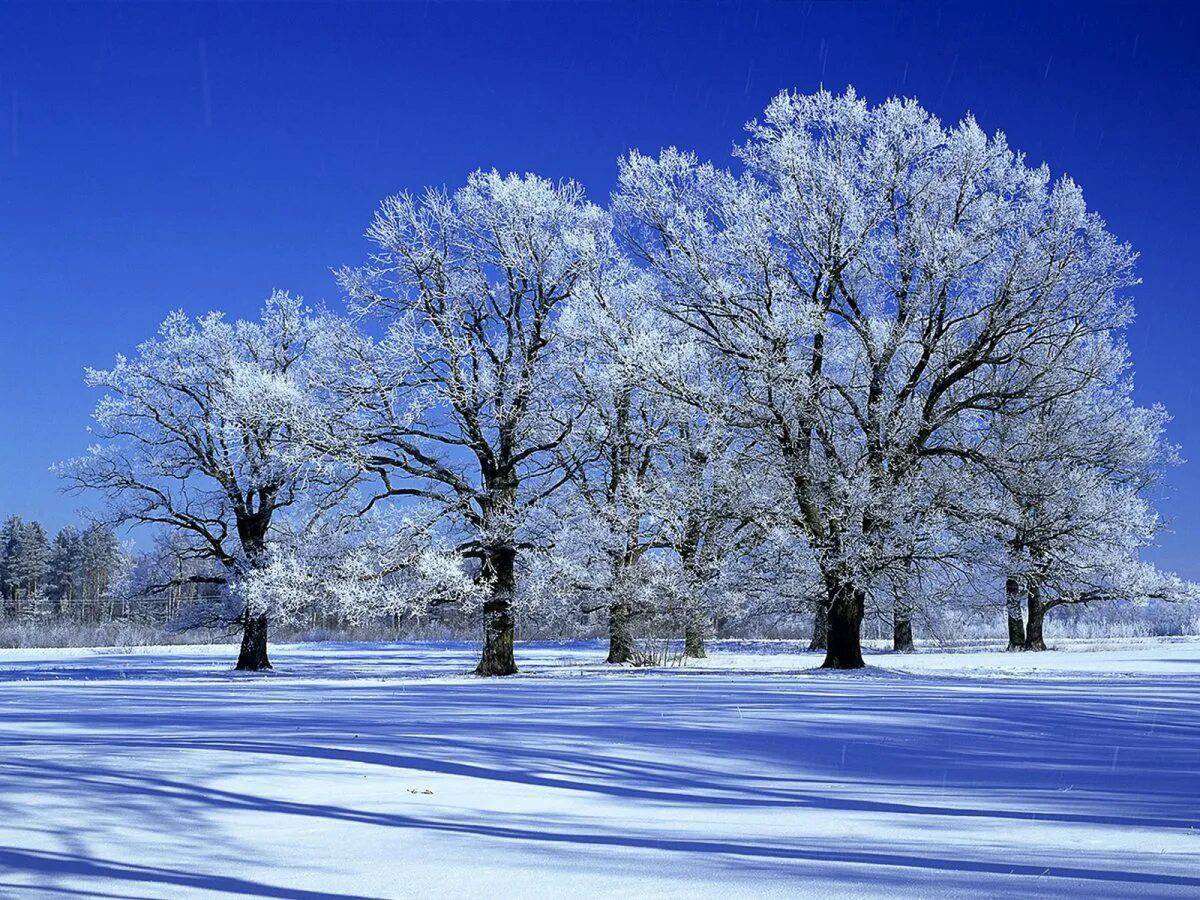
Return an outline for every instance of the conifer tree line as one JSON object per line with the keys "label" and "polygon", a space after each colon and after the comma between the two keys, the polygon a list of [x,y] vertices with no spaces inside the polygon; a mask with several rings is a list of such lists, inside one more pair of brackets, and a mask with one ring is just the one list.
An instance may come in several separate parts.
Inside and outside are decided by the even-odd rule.
{"label": "conifer tree line", "polygon": [[946,126],[911,99],[871,105],[850,91],[778,94],[724,167],[673,147],[650,156],[633,150],[617,161],[618,188],[602,206],[574,182],[478,170],[460,188],[386,197],[367,228],[364,261],[337,270],[345,308],[314,311],[288,292],[274,292],[255,321],[170,313],[156,335],[86,381],[105,392],[95,411],[96,445],[60,469],[72,488],[103,499],[109,525],[145,525],[166,536],[179,567],[171,585],[219,585],[212,614],[242,630],[238,669],[267,669],[269,626],[324,608],[344,619],[470,617],[482,638],[478,675],[514,674],[518,629],[607,634],[611,664],[638,662],[640,638],[670,630],[693,657],[705,654],[705,638],[771,616],[804,617],[828,668],[861,667],[864,618],[887,618],[895,650],[911,650],[922,628],[953,610],[989,608],[1012,649],[1045,650],[1044,619],[1057,606],[1194,600],[1196,589],[1141,559],[1163,525],[1153,506],[1157,484],[1178,456],[1166,439],[1167,412],[1134,403],[1126,332],[1137,282],[1134,250],[1111,234],[1073,180],[1032,164],[972,118]]}
{"label": "conifer tree line", "polygon": [[81,529],[72,525],[65,526],[51,538],[40,524],[12,514],[0,526],[0,595],[3,599],[2,618],[11,621],[56,619],[77,622],[95,622],[115,618],[128,612],[128,596],[123,590],[129,571],[129,560],[114,532],[103,525],[90,525]]}

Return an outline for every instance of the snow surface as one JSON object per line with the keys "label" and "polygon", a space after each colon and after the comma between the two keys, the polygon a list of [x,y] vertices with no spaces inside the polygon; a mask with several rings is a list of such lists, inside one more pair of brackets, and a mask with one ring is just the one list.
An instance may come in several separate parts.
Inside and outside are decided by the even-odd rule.
{"label": "snow surface", "polygon": [[275,674],[234,675],[230,646],[0,652],[0,897],[96,897],[721,896],[1200,896],[1200,639],[1083,646],[1041,655],[981,651],[872,654],[870,668],[856,673],[817,672],[818,657],[783,642],[728,642],[700,665],[656,670],[606,669],[599,644],[519,645],[520,677],[487,681],[468,676],[477,649],[467,644],[313,645],[272,648]]}

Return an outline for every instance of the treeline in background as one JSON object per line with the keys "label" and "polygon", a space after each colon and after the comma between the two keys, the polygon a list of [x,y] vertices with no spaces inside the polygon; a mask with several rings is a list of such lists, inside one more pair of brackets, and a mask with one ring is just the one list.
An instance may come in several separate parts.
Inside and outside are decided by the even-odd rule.
{"label": "treeline in background", "polygon": [[19,515],[9,515],[0,528],[0,593],[3,603],[0,614],[5,622],[46,622],[96,623],[131,617],[130,578],[133,558],[125,552],[117,535],[110,529],[101,525],[65,526],[52,537],[38,521],[24,521]]}

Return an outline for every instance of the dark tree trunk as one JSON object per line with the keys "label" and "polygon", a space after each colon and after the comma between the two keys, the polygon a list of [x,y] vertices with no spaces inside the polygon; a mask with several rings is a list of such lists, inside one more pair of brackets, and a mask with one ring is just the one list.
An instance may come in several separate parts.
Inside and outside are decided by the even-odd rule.
{"label": "dark tree trunk", "polygon": [[1021,584],[1018,578],[1009,576],[1005,582],[1006,602],[1006,614],[1008,626],[1008,651],[1024,650],[1026,639],[1021,601]]}
{"label": "dark tree trunk", "polygon": [[706,654],[704,642],[704,628],[699,616],[690,612],[685,626],[684,641],[684,657],[696,659],[706,658]]}
{"label": "dark tree trunk", "polygon": [[894,604],[893,613],[893,647],[895,652],[914,652],[914,644],[911,620],[912,610],[911,604],[905,599],[897,598]]}
{"label": "dark tree trunk", "polygon": [[483,649],[481,659],[475,671],[479,676],[508,676],[517,672],[513,651],[515,624],[512,608],[512,602],[515,591],[515,549],[507,546],[493,548],[485,563],[494,579],[490,596],[483,606],[484,620]]}
{"label": "dark tree trunk", "polygon": [[610,664],[621,664],[631,662],[634,658],[634,648],[631,627],[631,612],[628,604],[624,601],[614,601],[609,607],[609,651],[606,662]]}
{"label": "dark tree trunk", "polygon": [[[273,508],[270,504],[271,496],[260,493],[260,509],[253,513],[243,509],[236,514],[236,526],[242,547],[251,566],[261,565],[265,553],[266,539],[272,516]],[[243,637],[236,667],[238,671],[260,671],[272,669],[267,653],[268,619],[266,613],[255,615],[247,607],[243,614]]]}
{"label": "dark tree trunk", "polygon": [[812,634],[809,646],[809,651],[822,651],[827,650],[828,642],[828,611],[823,601],[818,601],[815,605]]}
{"label": "dark tree trunk", "polygon": [[848,581],[832,576],[827,578],[828,603],[827,624],[827,653],[822,668],[849,669],[861,668],[865,665],[861,652],[861,624],[864,616],[865,600],[864,593]]}
{"label": "dark tree trunk", "polygon": [[697,564],[698,550],[703,531],[700,516],[692,516],[689,521],[684,540],[680,548],[680,558],[686,577],[688,594],[684,609],[685,618],[684,627],[684,657],[696,659],[707,658],[704,644],[707,615],[702,611],[703,607],[702,595],[700,587],[701,580]]}
{"label": "dark tree trunk", "polygon": [[272,668],[268,657],[267,646],[268,620],[265,615],[253,616],[248,613],[244,616],[242,642],[236,667],[237,671],[257,671],[268,670]]}
{"label": "dark tree trunk", "polygon": [[1043,651],[1047,649],[1044,639],[1043,630],[1045,607],[1040,598],[1040,593],[1037,588],[1031,586],[1028,592],[1027,604],[1028,608],[1028,620],[1025,631],[1024,650]]}

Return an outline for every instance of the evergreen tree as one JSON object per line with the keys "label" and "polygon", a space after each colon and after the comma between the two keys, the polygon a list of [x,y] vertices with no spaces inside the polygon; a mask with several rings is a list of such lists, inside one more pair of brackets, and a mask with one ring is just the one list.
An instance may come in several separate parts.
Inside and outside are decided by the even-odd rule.
{"label": "evergreen tree", "polygon": [[56,534],[50,549],[46,582],[46,593],[56,613],[67,615],[71,609],[73,604],[81,598],[81,588],[78,563],[81,539],[79,530],[72,525],[67,525]]}
{"label": "evergreen tree", "polygon": [[[111,529],[95,523],[85,530],[80,537],[77,572],[83,595],[98,612],[104,600],[114,601],[114,590],[122,567],[123,557],[118,539]],[[109,615],[116,614],[110,605]]]}
{"label": "evergreen tree", "polygon": [[19,549],[23,523],[19,516],[11,515],[0,529],[0,598],[6,615],[9,602],[16,599],[16,585],[15,562]]}

